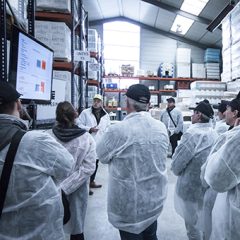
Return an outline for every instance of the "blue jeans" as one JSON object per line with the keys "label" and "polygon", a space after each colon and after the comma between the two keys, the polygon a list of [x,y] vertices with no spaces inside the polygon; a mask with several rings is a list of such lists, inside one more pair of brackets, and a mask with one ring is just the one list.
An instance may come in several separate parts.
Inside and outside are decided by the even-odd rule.
{"label": "blue jeans", "polygon": [[155,221],[155,222],[142,232],[139,234],[135,234],[123,231],[120,230],[120,234],[121,240],[158,240],[156,233],[157,231],[157,221]]}

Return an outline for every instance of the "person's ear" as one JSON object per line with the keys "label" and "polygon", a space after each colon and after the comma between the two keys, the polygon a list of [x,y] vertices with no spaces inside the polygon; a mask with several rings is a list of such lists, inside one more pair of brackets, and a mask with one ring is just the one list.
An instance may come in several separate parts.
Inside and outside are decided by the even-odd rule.
{"label": "person's ear", "polygon": [[198,111],[197,116],[198,121],[201,120],[202,115],[203,114],[199,112]]}
{"label": "person's ear", "polygon": [[233,116],[237,118],[239,117],[239,111],[238,110],[234,110],[233,112]]}
{"label": "person's ear", "polygon": [[22,110],[22,106],[21,101],[19,98],[16,102],[17,105],[16,106],[17,111],[20,113]]}

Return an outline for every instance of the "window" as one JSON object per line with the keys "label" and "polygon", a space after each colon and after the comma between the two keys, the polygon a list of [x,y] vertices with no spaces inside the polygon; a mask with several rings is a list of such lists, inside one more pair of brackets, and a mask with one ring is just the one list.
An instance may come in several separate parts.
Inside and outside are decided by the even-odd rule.
{"label": "window", "polygon": [[181,7],[181,10],[188,12],[197,16],[200,14],[208,2],[210,0],[184,0],[184,1]]}
{"label": "window", "polygon": [[[210,0],[184,0],[183,5],[182,3],[181,10],[193,14],[197,16],[200,14],[208,2]],[[185,35],[193,24],[194,20],[178,15],[177,15],[171,28],[171,31],[175,32],[182,35]]]}
{"label": "window", "polygon": [[188,18],[178,15],[177,15],[172,26],[171,31],[175,32],[182,35],[185,35],[193,23],[194,21]]}
{"label": "window", "polygon": [[104,44],[105,71],[106,74],[113,73],[120,75],[121,71],[121,64],[129,64],[134,66],[135,73],[139,69],[140,47],[140,27],[136,25],[125,22],[116,21],[109,23],[105,23],[103,27],[104,33],[104,38],[103,36]]}

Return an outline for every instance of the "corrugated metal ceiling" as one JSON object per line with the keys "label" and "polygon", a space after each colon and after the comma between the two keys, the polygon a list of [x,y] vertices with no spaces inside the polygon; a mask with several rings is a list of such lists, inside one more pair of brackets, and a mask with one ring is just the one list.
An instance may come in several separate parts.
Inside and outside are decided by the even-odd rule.
{"label": "corrugated metal ceiling", "polygon": [[[83,0],[84,5],[86,9],[89,13],[89,21],[97,20],[101,20],[110,18],[122,16],[161,30],[166,31],[164,32],[169,33],[174,20],[176,16],[175,10],[180,8],[182,4],[183,0],[155,0],[156,3],[160,2],[165,4],[173,8],[173,10],[165,10],[149,3],[144,2],[140,0]],[[221,30],[217,29],[214,33],[211,33],[206,30],[207,25],[196,21],[195,22],[184,37],[185,38],[207,46],[212,46],[221,47]],[[199,17],[202,17],[210,21],[214,19],[229,2],[229,0],[210,0],[203,10]],[[179,35],[175,33],[176,35],[181,36]]]}

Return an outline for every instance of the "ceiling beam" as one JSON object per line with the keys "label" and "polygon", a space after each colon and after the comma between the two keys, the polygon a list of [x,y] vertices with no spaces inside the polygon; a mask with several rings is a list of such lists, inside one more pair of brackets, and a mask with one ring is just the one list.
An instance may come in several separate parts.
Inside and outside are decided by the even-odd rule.
{"label": "ceiling beam", "polygon": [[207,19],[203,17],[200,17],[195,15],[181,10],[173,6],[171,6],[162,2],[155,0],[140,0],[147,3],[148,3],[165,10],[182,16],[193,20],[198,22],[201,23],[208,25],[211,23],[211,20]]}
{"label": "ceiling beam", "polygon": [[198,42],[185,38],[176,34],[159,29],[148,25],[137,21],[126,17],[111,17],[113,18],[109,18],[103,19],[90,21],[89,24],[90,28],[92,26],[101,25],[105,23],[116,21],[126,21],[133,24],[137,25],[142,28],[148,30],[152,31],[156,33],[160,34],[175,40],[178,41],[186,43],[200,48],[205,49],[209,47],[217,47],[214,45],[208,45],[202,44]]}

